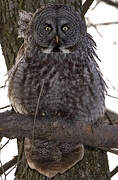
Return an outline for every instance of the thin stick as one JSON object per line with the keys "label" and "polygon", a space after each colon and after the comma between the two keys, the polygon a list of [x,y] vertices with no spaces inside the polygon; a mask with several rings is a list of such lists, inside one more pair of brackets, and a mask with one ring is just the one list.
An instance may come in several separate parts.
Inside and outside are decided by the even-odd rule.
{"label": "thin stick", "polygon": [[[0,171],[1,171],[0,174],[1,175],[4,174],[5,178],[5,180],[6,180],[6,176],[4,168],[0,159],[0,166],[1,164]],[[1,173],[2,171],[2,174]]]}
{"label": "thin stick", "polygon": [[93,24],[92,22],[89,23],[88,28],[92,26],[94,27],[101,26],[114,25],[118,24],[118,21],[114,22],[110,22],[100,23]]}
{"label": "thin stick", "polygon": [[6,86],[5,84],[4,86],[0,86],[0,89],[3,88],[7,87]]}
{"label": "thin stick", "polygon": [[114,22],[110,22],[100,23],[95,24],[95,26],[105,26],[110,25],[114,25],[118,24],[118,21]]}
{"label": "thin stick", "polygon": [[83,9],[82,13],[84,16],[87,12],[89,8],[93,2],[95,0],[86,0],[84,4],[83,5]]}
{"label": "thin stick", "polygon": [[105,115],[108,120],[110,125],[113,125],[113,123],[110,117],[106,111],[105,114]]}
{"label": "thin stick", "polygon": [[118,165],[111,173],[111,177],[113,177],[117,172],[118,174]]}
{"label": "thin stick", "polygon": [[118,99],[118,97],[107,94],[106,95],[115,99]]}
{"label": "thin stick", "polygon": [[118,150],[116,149],[110,149],[107,151],[116,155],[118,155]]}
{"label": "thin stick", "polygon": [[[38,111],[39,105],[40,100],[43,89],[44,85],[44,79],[43,81],[39,95],[37,103],[36,110],[33,123],[33,140],[34,142],[35,129],[35,124]],[[33,144],[33,143],[32,142],[32,144]]]}
{"label": "thin stick", "polygon": [[10,107],[12,106],[10,105],[6,105],[8,106],[1,107],[0,110]]}
{"label": "thin stick", "polygon": [[107,0],[101,0],[107,4],[112,6],[118,8],[118,2],[117,1]]}
{"label": "thin stick", "polygon": [[12,172],[16,167],[16,165],[14,165],[10,170],[9,172],[8,170],[8,174],[7,172],[6,176]]}
{"label": "thin stick", "polygon": [[1,151],[8,143],[9,143],[10,139],[0,148]]}
{"label": "thin stick", "polygon": [[118,150],[116,149],[104,148],[98,148],[104,151],[112,153],[116,155],[118,155]]}
{"label": "thin stick", "polygon": [[8,162],[3,165],[1,164],[1,160],[0,162],[1,166],[0,171],[0,177],[3,173],[6,177],[7,174],[5,174],[6,171],[12,167],[17,163],[18,156],[14,156],[14,158]]}

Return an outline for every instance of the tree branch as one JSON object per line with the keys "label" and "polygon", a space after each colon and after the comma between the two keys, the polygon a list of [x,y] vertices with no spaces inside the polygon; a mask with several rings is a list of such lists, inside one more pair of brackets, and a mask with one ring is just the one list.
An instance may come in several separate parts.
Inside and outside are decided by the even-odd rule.
{"label": "tree branch", "polygon": [[111,173],[111,177],[113,177],[117,172],[118,174],[118,165]]}
{"label": "tree branch", "polygon": [[[56,140],[58,142],[65,142],[65,141],[70,143],[72,142],[77,143],[81,143],[85,145],[96,147],[105,147],[118,148],[118,126],[108,125],[104,124],[99,126],[95,126],[88,122],[78,121],[74,119],[63,121],[60,117],[57,119],[52,121],[52,118],[41,117],[40,120],[36,118],[35,127],[35,131],[34,138],[44,139],[48,141],[52,141]],[[9,138],[14,137],[32,137],[33,135],[33,124],[34,122],[32,117],[25,116],[20,114],[16,114],[15,112],[11,111],[7,111],[3,113],[0,113],[0,137],[4,136]]]}
{"label": "tree branch", "polygon": [[18,156],[14,156],[14,158],[8,162],[3,165],[0,169],[0,176],[3,174],[9,169],[14,166],[17,162]]}

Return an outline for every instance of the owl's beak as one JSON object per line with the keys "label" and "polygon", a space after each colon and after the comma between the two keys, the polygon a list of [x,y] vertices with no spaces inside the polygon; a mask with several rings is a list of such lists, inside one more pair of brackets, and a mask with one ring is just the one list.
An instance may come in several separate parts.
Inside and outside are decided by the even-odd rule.
{"label": "owl's beak", "polygon": [[55,41],[54,47],[53,48],[53,52],[60,52],[60,40],[58,35],[56,35],[54,39]]}
{"label": "owl's beak", "polygon": [[57,45],[59,42],[59,36],[57,35],[56,34],[55,38]]}

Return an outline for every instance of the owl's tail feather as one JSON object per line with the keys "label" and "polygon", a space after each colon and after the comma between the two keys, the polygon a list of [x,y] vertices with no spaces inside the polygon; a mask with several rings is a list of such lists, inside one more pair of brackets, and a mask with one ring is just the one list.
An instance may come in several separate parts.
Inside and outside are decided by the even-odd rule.
{"label": "owl's tail feather", "polygon": [[[25,154],[27,159],[28,165],[29,163],[30,168],[37,170],[40,173],[48,177],[49,178],[51,178],[57,175],[58,173],[63,174],[63,173],[71,168],[78,162],[83,159],[84,153],[84,146],[81,144],[77,145],[75,149],[74,147],[74,150],[68,153],[61,154],[61,158],[60,158],[57,160],[46,160],[45,158],[41,160],[38,153],[34,155],[35,152],[30,153],[31,148],[30,143],[30,142],[27,138],[27,143],[25,145]],[[28,143],[29,141],[29,145]]]}

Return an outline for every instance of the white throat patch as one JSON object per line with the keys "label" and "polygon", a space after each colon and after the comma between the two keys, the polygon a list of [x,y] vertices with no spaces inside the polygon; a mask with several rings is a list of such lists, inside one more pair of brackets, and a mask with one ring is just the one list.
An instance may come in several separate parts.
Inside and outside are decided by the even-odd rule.
{"label": "white throat patch", "polygon": [[45,53],[50,54],[52,50],[53,49],[46,48],[48,49],[41,49],[43,53]]}
{"label": "white throat patch", "polygon": [[[51,54],[49,53],[53,52],[53,49],[52,48],[48,48],[44,49],[42,47],[41,51],[44,53]],[[60,52],[65,53],[63,54],[68,54],[72,52],[68,49],[61,47],[60,48]]]}
{"label": "white throat patch", "polygon": [[62,48],[59,49],[65,54],[68,54],[72,52],[68,49]]}

